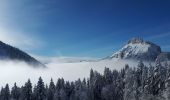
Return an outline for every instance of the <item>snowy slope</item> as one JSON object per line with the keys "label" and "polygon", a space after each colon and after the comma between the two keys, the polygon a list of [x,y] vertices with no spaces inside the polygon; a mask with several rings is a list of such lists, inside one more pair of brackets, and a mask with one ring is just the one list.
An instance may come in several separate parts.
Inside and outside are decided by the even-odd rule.
{"label": "snowy slope", "polygon": [[130,40],[129,40],[127,44],[117,52],[107,58],[111,59],[115,58],[122,59],[132,59],[136,60],[151,61],[155,61],[155,60],[157,57],[161,52],[161,48],[157,45],[153,43],[146,41],[143,40],[138,38],[134,38]]}

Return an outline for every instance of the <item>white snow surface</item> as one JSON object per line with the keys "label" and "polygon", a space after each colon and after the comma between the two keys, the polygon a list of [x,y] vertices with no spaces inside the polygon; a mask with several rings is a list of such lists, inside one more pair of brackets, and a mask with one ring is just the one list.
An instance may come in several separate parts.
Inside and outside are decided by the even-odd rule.
{"label": "white snow surface", "polygon": [[132,54],[136,55],[140,53],[143,53],[148,52],[148,48],[151,46],[148,44],[140,44],[142,43],[138,44],[134,44],[130,43],[130,44],[125,45],[121,50],[117,52],[112,55],[113,56],[116,54],[118,54],[126,49],[124,56],[125,58],[129,55]]}
{"label": "white snow surface", "polygon": [[144,42],[133,43],[131,42],[127,44],[117,52],[112,55],[109,57],[107,58],[113,59],[111,58],[126,59],[131,59],[146,60],[152,60],[152,61],[156,59],[156,58],[161,52],[160,48],[158,48],[160,47],[156,45],[148,42],[142,41]]}

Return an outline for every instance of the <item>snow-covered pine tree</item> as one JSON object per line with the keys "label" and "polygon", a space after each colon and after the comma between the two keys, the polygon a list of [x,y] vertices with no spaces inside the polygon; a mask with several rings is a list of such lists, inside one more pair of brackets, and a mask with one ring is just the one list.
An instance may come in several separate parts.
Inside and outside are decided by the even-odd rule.
{"label": "snow-covered pine tree", "polygon": [[88,93],[87,84],[86,86],[86,81],[84,78],[82,82],[79,78],[75,83],[75,99],[78,100],[89,100]]}
{"label": "snow-covered pine tree", "polygon": [[72,84],[70,86],[71,92],[69,98],[69,100],[75,100],[75,87],[74,82],[69,83]]}
{"label": "snow-covered pine tree", "polygon": [[63,78],[59,79],[61,78],[59,78],[56,85],[56,90],[58,91],[63,88],[64,88],[64,86],[65,82]]}
{"label": "snow-covered pine tree", "polygon": [[66,95],[66,93],[64,89],[62,88],[60,91],[60,100],[67,100]]}
{"label": "snow-covered pine tree", "polygon": [[9,85],[7,83],[4,89],[3,87],[1,90],[1,100],[10,100],[10,94]]}
{"label": "snow-covered pine tree", "polygon": [[91,71],[90,84],[90,100],[101,100],[101,91],[104,83],[103,80],[103,76],[99,73],[96,71],[95,72]]}
{"label": "snow-covered pine tree", "polygon": [[146,84],[144,90],[145,95],[143,97],[145,98],[142,98],[148,100],[153,99],[160,100],[164,100],[163,93],[163,89],[166,89],[164,88],[166,72],[164,74],[163,71],[164,69],[159,61],[157,60],[155,65],[154,68],[151,66],[149,67],[149,71],[148,78],[146,82]]}
{"label": "snow-covered pine tree", "polygon": [[22,97],[26,100],[32,100],[32,84],[29,78],[27,82],[26,82],[24,87],[23,88],[23,89],[22,93],[24,97]]}
{"label": "snow-covered pine tree", "polygon": [[116,88],[117,92],[116,91],[117,96],[117,100],[123,100],[124,88],[124,77],[122,77],[122,73],[120,72],[118,75],[116,82],[117,86],[116,84]]}
{"label": "snow-covered pine tree", "polygon": [[20,88],[18,87],[17,86],[15,82],[13,88],[12,86],[11,94],[11,98],[14,100],[19,100],[20,96],[21,92],[20,94]]}
{"label": "snow-covered pine tree", "polygon": [[167,81],[166,94],[166,100],[170,100],[170,76],[167,80]]}
{"label": "snow-covered pine tree", "polygon": [[102,100],[114,100],[112,99],[118,100],[115,96],[115,92],[114,91],[116,87],[115,86],[110,84],[111,85],[107,85],[102,88],[101,94]]}
{"label": "snow-covered pine tree", "polygon": [[90,71],[90,83],[92,83],[94,76],[94,72],[92,68]]}
{"label": "snow-covered pine tree", "polygon": [[72,90],[71,87],[70,82],[66,81],[68,82],[66,82],[64,88],[65,86],[66,99],[67,100],[69,100]]}
{"label": "snow-covered pine tree", "polygon": [[53,83],[53,79],[51,79],[49,87],[47,91],[47,100],[53,100],[55,91],[56,91],[54,81]]}
{"label": "snow-covered pine tree", "polygon": [[153,81],[151,80],[153,80],[154,72],[154,67],[150,64],[149,63],[148,72],[148,77],[145,81],[144,92],[142,93],[147,94],[151,94],[152,92],[152,85]]}
{"label": "snow-covered pine tree", "polygon": [[58,91],[56,90],[54,94],[53,100],[61,100],[60,95],[60,91]]}
{"label": "snow-covered pine tree", "polygon": [[154,68],[154,74],[152,80],[151,79],[152,84],[150,84],[153,88],[152,87],[152,91],[151,91],[154,96],[157,95],[159,95],[160,90],[162,89],[160,87],[161,77],[160,73],[161,74],[160,72],[161,66],[160,62],[157,62],[155,67]]}
{"label": "snow-covered pine tree", "polygon": [[112,71],[108,68],[105,67],[104,72],[104,76],[103,74],[104,77],[105,85],[110,84],[113,82],[113,78]]}
{"label": "snow-covered pine tree", "polygon": [[32,100],[36,100],[37,98],[37,93],[36,95],[37,91],[37,85],[34,85],[33,89]]}
{"label": "snow-covered pine tree", "polygon": [[79,78],[76,82],[75,80],[75,99],[77,100],[81,100],[81,95],[82,89],[81,80]]}
{"label": "snow-covered pine tree", "polygon": [[36,89],[37,89],[35,95],[36,93],[37,98],[36,96],[37,100],[45,100],[46,99],[46,95],[45,92],[46,94],[45,89],[44,83],[41,77],[40,77],[38,81]]}
{"label": "snow-covered pine tree", "polygon": [[56,85],[56,90],[54,96],[54,100],[66,100],[67,98],[66,97],[65,86],[65,82],[63,78],[59,79],[61,78],[59,78]]}
{"label": "snow-covered pine tree", "polygon": [[134,98],[134,88],[133,85],[134,87],[134,82],[135,78],[134,77],[134,73],[131,67],[130,69],[128,65],[126,65],[125,71],[126,69],[125,74],[125,81],[124,79],[125,83],[124,94],[124,100],[133,100]]}
{"label": "snow-covered pine tree", "polygon": [[167,73],[166,86],[166,100],[170,100],[170,64],[168,65],[167,66]]}
{"label": "snow-covered pine tree", "polygon": [[142,84],[144,80],[143,79],[142,77],[143,73],[144,65],[142,61],[141,60],[138,64],[136,73],[135,77],[136,75],[136,83],[138,88],[139,88],[144,84]]}

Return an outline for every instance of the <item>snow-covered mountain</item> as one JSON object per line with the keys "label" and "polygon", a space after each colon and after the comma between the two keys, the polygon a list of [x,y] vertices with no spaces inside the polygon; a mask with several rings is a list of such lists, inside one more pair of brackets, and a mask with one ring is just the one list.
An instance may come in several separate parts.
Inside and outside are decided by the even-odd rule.
{"label": "snow-covered mountain", "polygon": [[135,60],[150,61],[154,61],[158,58],[157,57],[160,59],[162,59],[162,56],[166,56],[168,60],[169,58],[167,56],[169,53],[163,53],[161,50],[160,46],[157,45],[153,43],[148,41],[144,41],[143,39],[137,38],[133,38],[131,39],[119,50],[106,58],[104,59],[126,59],[131,60],[129,59]]}
{"label": "snow-covered mountain", "polygon": [[0,59],[3,60],[11,60],[15,61],[13,60],[18,61],[23,61],[30,65],[34,66],[35,67],[40,66],[38,67],[42,66],[40,67],[45,67],[45,65],[44,65],[40,62],[26,53],[22,51],[17,48],[11,46],[2,42],[1,40],[0,43]]}

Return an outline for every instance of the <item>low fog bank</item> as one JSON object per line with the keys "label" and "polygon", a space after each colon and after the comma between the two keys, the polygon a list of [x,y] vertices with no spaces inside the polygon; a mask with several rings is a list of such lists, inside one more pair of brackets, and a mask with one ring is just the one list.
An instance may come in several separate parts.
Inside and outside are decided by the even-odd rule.
{"label": "low fog bank", "polygon": [[16,82],[18,86],[24,85],[26,81],[30,78],[33,85],[36,83],[37,83],[39,77],[41,76],[46,84],[49,84],[51,77],[56,82],[58,78],[64,77],[63,78],[66,80],[73,81],[79,79],[77,78],[81,78],[81,79],[85,77],[85,78],[89,77],[90,69],[92,69],[96,70],[101,73],[103,73],[104,68],[107,67],[111,69],[118,69],[118,70],[124,67],[124,66],[127,62],[131,65],[135,66],[137,63],[126,61],[115,61],[107,60],[109,61],[92,62],[88,62],[70,63],[58,63],[52,62],[45,65],[49,68],[34,68],[23,62],[9,61],[0,61],[0,86],[5,86],[6,82],[7,83],[11,86]]}
{"label": "low fog bank", "polygon": [[59,57],[47,57],[34,55],[32,54],[33,57],[37,59],[41,62],[43,62],[43,64],[52,63],[75,63],[82,62],[86,62],[89,61],[87,62],[98,61],[99,59],[99,58],[85,57],[63,57],[65,56]]}

